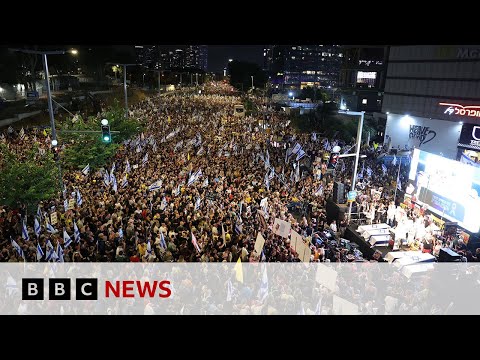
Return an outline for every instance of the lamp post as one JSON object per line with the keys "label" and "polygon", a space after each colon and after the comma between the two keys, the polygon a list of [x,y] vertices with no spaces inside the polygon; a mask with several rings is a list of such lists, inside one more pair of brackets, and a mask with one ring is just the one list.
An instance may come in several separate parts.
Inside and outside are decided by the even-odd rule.
{"label": "lamp post", "polygon": [[[356,147],[354,167],[351,186],[351,191],[355,191],[355,189],[357,174],[358,164],[360,156],[360,152],[363,124],[365,111],[358,112],[350,111],[345,111],[339,110],[338,113],[341,114],[360,116],[360,120],[358,124],[357,132]],[[352,202],[350,201],[347,221],[350,223],[352,206]]]}
{"label": "lamp post", "polygon": [[254,77],[252,74],[251,76],[252,90],[254,90]]}
{"label": "lamp post", "polygon": [[123,66],[124,82],[124,88],[125,106],[125,117],[128,117],[128,97],[127,92],[126,75],[127,77],[126,70],[127,66],[135,66],[139,64],[125,64],[113,63],[107,62],[107,64],[120,66],[119,65]]}

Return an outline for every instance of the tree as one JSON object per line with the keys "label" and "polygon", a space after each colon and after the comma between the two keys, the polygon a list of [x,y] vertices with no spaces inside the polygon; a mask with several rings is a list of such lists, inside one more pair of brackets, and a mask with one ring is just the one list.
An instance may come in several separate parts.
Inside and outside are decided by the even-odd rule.
{"label": "tree", "polygon": [[121,143],[130,138],[141,131],[143,127],[141,123],[135,119],[125,118],[124,110],[120,105],[117,99],[113,104],[103,115],[109,122],[111,131],[119,131],[119,133],[112,134],[112,143],[108,144],[102,142],[100,133],[81,133],[81,131],[100,131],[100,121],[102,120],[92,116],[85,119],[79,117],[73,122],[71,118],[62,124],[62,130],[75,130],[79,133],[65,133],[59,132],[59,137],[64,144],[70,144],[66,148],[62,155],[64,167],[77,169],[82,168],[88,164],[92,170],[102,167],[114,156]]}
{"label": "tree", "polygon": [[253,76],[253,81],[255,88],[263,88],[267,80],[267,77],[265,73],[257,64],[253,63],[246,62],[234,60],[228,64],[228,71],[230,75],[230,81],[231,85],[239,89],[245,90],[250,89],[252,85],[252,81],[251,76]]}
{"label": "tree", "polygon": [[0,144],[0,167],[1,171],[0,182],[0,204],[13,208],[17,208],[21,205],[25,205],[30,213],[34,212],[39,202],[54,198],[59,190],[58,181],[58,170],[53,159],[53,154],[47,152],[44,156],[39,156],[38,147],[32,146],[25,156],[21,158],[11,152],[4,144]]}

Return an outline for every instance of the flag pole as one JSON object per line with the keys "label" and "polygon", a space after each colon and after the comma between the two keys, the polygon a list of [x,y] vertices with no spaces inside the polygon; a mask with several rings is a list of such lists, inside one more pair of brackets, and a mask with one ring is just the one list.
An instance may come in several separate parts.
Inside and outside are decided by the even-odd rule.
{"label": "flag pole", "polygon": [[396,201],[396,196],[398,187],[399,175],[401,166],[402,158],[400,158],[399,166],[397,174],[395,190],[394,197],[394,204]]}

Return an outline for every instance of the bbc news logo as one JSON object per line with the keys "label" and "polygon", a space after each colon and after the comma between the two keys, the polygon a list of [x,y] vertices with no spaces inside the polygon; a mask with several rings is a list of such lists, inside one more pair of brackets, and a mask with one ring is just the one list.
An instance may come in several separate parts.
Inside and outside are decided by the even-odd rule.
{"label": "bbc news logo", "polygon": [[[71,300],[71,279],[67,278],[50,278],[48,281],[48,300]],[[76,300],[98,300],[98,279],[94,278],[78,278],[75,280]],[[22,300],[44,300],[44,278],[24,278],[22,281]]]}
{"label": "bbc news logo", "polygon": [[[172,294],[170,287],[170,281],[166,280],[158,281],[150,281],[128,280],[118,281],[104,281],[104,298],[133,298],[137,297],[141,298],[150,297],[169,298]],[[72,300],[71,296],[72,286],[70,278],[50,278],[48,281],[48,300]],[[77,278],[75,281],[75,300],[98,300],[98,279],[94,278]],[[45,279],[41,278],[24,278],[22,281],[22,300],[44,300]]]}

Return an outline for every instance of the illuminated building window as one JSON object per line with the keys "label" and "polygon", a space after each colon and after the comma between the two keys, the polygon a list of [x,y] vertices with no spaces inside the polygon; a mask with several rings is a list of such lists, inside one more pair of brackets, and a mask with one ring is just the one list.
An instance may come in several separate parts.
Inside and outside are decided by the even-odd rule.
{"label": "illuminated building window", "polygon": [[357,76],[357,83],[362,83],[367,84],[370,86],[374,86],[375,84],[376,77],[377,73],[375,72],[368,72],[358,71]]}
{"label": "illuminated building window", "polygon": [[367,99],[365,98],[363,99],[362,100],[362,104],[366,105],[367,103]]}

